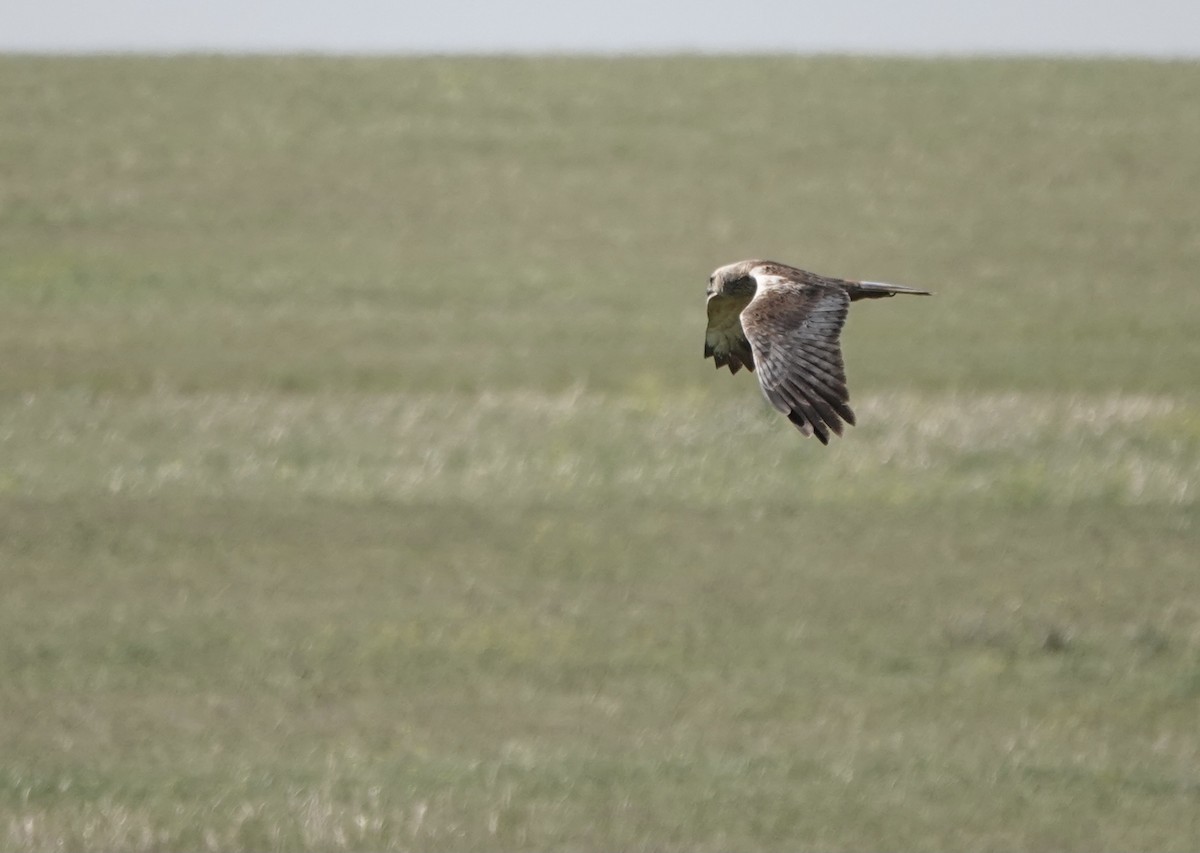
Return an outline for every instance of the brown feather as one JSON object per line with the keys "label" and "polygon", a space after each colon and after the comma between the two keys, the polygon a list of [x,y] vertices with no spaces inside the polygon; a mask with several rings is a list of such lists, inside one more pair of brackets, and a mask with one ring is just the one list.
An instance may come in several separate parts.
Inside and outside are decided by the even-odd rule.
{"label": "brown feather", "polygon": [[755,298],[741,314],[742,326],[754,350],[760,383],[768,399],[777,398],[787,404],[789,417],[794,423],[798,417],[811,426],[813,433],[826,444],[830,433],[842,434],[844,414],[854,415],[849,408],[838,336],[844,323],[849,299],[844,290],[827,284],[782,281],[760,288]]}

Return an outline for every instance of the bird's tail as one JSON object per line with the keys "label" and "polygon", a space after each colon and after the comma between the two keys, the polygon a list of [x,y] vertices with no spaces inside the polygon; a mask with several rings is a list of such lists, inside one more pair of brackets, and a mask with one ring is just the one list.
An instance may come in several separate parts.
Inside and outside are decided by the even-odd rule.
{"label": "bird's tail", "polygon": [[846,287],[852,301],[862,299],[891,297],[897,294],[932,295],[930,291],[922,290],[905,286],[880,282],[863,281],[859,282],[848,282]]}

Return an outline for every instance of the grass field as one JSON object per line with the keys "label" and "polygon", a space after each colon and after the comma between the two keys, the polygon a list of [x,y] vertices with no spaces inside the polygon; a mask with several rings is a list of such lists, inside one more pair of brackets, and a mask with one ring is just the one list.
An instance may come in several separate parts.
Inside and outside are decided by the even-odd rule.
{"label": "grass field", "polygon": [[[508,850],[1197,849],[1200,827],[1200,65],[1186,63],[819,59],[0,59],[0,747],[0,847],[9,850]],[[715,265],[761,255],[830,273],[928,286],[937,297],[855,305],[843,340],[859,425],[827,449],[803,439],[763,402],[751,377],[719,375],[701,357],[704,281]]]}

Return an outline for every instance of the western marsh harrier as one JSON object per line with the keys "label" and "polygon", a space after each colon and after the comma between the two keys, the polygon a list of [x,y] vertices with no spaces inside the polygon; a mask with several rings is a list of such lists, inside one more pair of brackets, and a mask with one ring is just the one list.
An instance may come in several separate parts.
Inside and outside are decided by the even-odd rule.
{"label": "western marsh harrier", "polygon": [[839,338],[851,301],[906,294],[929,295],[927,291],[891,284],[831,278],[767,260],[746,260],[717,268],[709,278],[707,305],[708,322],[704,355],[713,358],[718,369],[726,365],[735,375],[741,367],[756,371],[764,396],[806,436],[815,435],[822,444],[828,444],[830,432],[842,435],[843,423],[856,424],[849,400]]}

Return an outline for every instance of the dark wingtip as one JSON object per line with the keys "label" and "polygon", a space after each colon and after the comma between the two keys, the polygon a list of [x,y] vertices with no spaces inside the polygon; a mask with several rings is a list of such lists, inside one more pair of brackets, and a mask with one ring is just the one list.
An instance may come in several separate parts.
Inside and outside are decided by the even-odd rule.
{"label": "dark wingtip", "polygon": [[829,445],[829,433],[823,421],[811,421],[800,411],[794,409],[786,413],[790,422],[806,437],[814,436],[824,445]]}
{"label": "dark wingtip", "polygon": [[714,352],[714,348],[707,342],[705,342],[704,349],[704,357],[707,358],[712,356]]}

